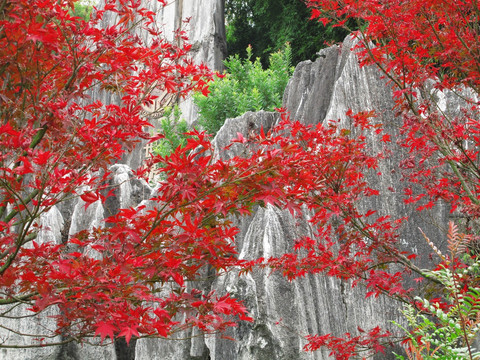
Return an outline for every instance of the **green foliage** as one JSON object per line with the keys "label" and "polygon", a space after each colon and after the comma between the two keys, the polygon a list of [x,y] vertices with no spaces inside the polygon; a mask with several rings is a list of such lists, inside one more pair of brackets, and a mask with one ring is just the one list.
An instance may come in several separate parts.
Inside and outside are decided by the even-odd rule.
{"label": "green foliage", "polygon": [[263,110],[272,111],[282,105],[283,92],[293,71],[291,64],[291,48],[287,43],[282,50],[271,54],[269,61],[269,68],[264,71],[259,58],[252,62],[252,47],[247,47],[247,60],[241,60],[238,54],[227,59],[224,63],[228,72],[222,77],[216,78],[211,84],[209,88],[211,92],[208,97],[200,93],[194,95],[195,102],[199,109],[199,124],[209,133],[216,134],[227,118],[237,117],[248,111],[256,111]]}
{"label": "green foliage", "polygon": [[[445,289],[447,304],[440,305],[426,299],[416,298],[417,302],[426,310],[422,313],[417,311],[410,305],[406,305],[402,312],[407,320],[409,331],[397,323],[394,323],[406,332],[408,337],[408,347],[406,348],[408,359],[425,360],[441,359],[446,360],[480,359],[480,352],[476,352],[471,346],[480,329],[480,288],[468,287],[466,291],[460,283],[463,278],[477,277],[480,266],[480,262],[476,262],[466,268],[453,270],[444,267],[428,272],[429,277],[441,283]],[[395,354],[397,359],[406,360],[404,356]]]}
{"label": "green foliage", "polygon": [[166,137],[157,142],[157,143],[153,150],[154,155],[167,156],[174,152],[179,147],[185,147],[187,140],[187,135],[184,134],[189,131],[187,122],[183,119],[181,119],[181,112],[177,105],[173,108],[167,108],[165,111],[164,116],[161,120],[160,125],[160,132]]}
{"label": "green foliage", "polygon": [[73,15],[82,18],[86,21],[89,21],[93,7],[89,4],[81,1],[77,1],[74,5],[74,10]]}
{"label": "green foliage", "polygon": [[296,64],[301,61],[309,59],[313,60],[317,52],[325,46],[325,42],[342,42],[347,34],[347,30],[329,25],[325,27],[317,21],[310,21],[310,11],[301,0],[226,0],[226,18],[227,48],[229,54],[240,54],[241,59],[246,56],[244,50],[248,45],[252,45],[254,52],[254,57],[260,57],[263,66],[267,66],[269,55],[281,48],[287,41],[292,45],[292,63]]}

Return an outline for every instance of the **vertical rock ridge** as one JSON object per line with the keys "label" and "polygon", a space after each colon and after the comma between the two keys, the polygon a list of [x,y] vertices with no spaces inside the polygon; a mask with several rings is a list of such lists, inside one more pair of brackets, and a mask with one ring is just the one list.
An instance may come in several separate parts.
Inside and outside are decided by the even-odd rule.
{"label": "vertical rock ridge", "polygon": [[[231,274],[216,280],[212,288],[222,293],[235,288],[234,295],[243,300],[256,319],[254,323],[231,331],[239,343],[229,343],[219,337],[207,339],[207,346],[211,349],[212,359],[223,359],[226,353],[232,359],[238,360],[277,359],[329,359],[328,351],[322,350],[312,353],[301,351],[306,342],[303,336],[309,334],[332,334],[340,337],[346,332],[357,334],[357,325],[367,330],[378,326],[391,327],[390,321],[399,319],[399,305],[384,296],[377,299],[365,298],[365,289],[322,276],[308,276],[290,283],[279,274],[257,269],[246,278],[239,278]],[[339,120],[342,126],[350,127],[345,114],[349,108],[356,112],[373,108],[392,134],[398,133],[398,121],[393,113],[392,91],[375,68],[369,67],[360,68],[357,57],[351,50],[355,45],[354,38],[348,38],[342,46],[334,46],[320,51],[318,60],[299,63],[285,91],[283,102],[292,119],[308,124],[323,123],[330,120]],[[238,224],[241,231],[236,240],[240,257],[249,259],[261,256],[278,256],[292,248],[294,238],[304,235],[312,235],[306,220],[293,219],[288,212],[271,207],[260,209],[248,219],[241,220]],[[394,171],[403,150],[394,145],[389,149],[393,155],[381,163],[379,169],[383,175],[370,174],[372,187],[379,188],[384,196],[368,199],[360,205],[366,209],[377,209],[380,213],[401,217],[413,211],[404,205],[401,193],[391,193],[386,189],[400,183],[400,175]],[[248,136],[248,122],[262,123],[265,113],[248,113],[236,119],[228,119],[214,140],[217,149],[236,137],[237,131]],[[440,235],[438,227],[426,224],[422,219],[413,217],[401,232],[406,246],[415,247],[420,254],[428,254],[429,248],[414,241],[418,236],[416,228],[420,222],[432,234]],[[366,141],[374,153],[383,151],[382,144],[373,136]],[[447,214],[444,208],[430,214],[435,223],[445,221]],[[235,155],[243,155],[241,147],[232,147],[229,152],[220,152],[222,157],[229,158]],[[377,355],[375,359],[394,359],[392,353]]]}

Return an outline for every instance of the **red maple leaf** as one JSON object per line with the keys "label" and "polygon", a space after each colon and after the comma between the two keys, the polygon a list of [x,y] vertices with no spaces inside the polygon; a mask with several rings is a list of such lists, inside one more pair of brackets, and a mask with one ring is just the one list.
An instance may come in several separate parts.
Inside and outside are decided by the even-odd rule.
{"label": "red maple leaf", "polygon": [[117,329],[112,323],[108,323],[103,321],[96,324],[95,336],[100,335],[102,344],[106,337],[110,337],[113,342],[114,340],[114,333]]}

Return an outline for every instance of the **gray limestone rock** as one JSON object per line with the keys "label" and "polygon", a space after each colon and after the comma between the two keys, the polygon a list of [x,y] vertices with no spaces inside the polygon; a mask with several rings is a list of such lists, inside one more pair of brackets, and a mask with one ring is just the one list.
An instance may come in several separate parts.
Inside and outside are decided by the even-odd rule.
{"label": "gray limestone rock", "polygon": [[103,205],[100,200],[97,201],[86,208],[85,207],[85,202],[80,198],[78,198],[73,211],[72,217],[70,221],[69,236],[75,235],[77,233],[83,230],[90,230],[101,225],[104,217],[104,210]]}
{"label": "gray limestone rock", "polygon": [[283,105],[289,111],[291,118],[307,124],[312,124],[321,122],[324,120],[332,99],[333,88],[335,84],[336,76],[336,71],[341,53],[341,46],[333,46],[319,51],[320,56],[315,62],[305,61],[298,64],[293,75],[289,81],[283,96]]}
{"label": "gray limestone rock", "polygon": [[[174,32],[179,29],[184,30],[189,42],[192,46],[188,56],[198,65],[205,64],[212,70],[220,71],[224,70],[223,61],[227,54],[224,18],[224,0],[210,0],[206,1],[190,0],[183,0],[167,1],[167,5],[163,6],[159,0],[142,0],[143,6],[156,13],[156,25],[162,32],[162,36],[168,40],[174,42]],[[189,124],[193,124],[199,115],[191,94],[184,99],[171,99],[165,102],[171,105],[178,104],[182,112],[182,116]],[[133,169],[140,167],[145,159],[145,140],[140,140],[134,149],[125,153],[120,162],[129,166]],[[104,104],[121,104],[120,96],[95,89],[91,94],[91,101],[100,101]],[[106,27],[115,22],[117,15],[107,12],[102,20],[102,27]],[[151,35],[146,30],[136,29],[138,35],[148,43],[151,39]],[[151,117],[150,121],[154,126],[158,126],[157,118],[159,114],[148,114],[147,110],[145,116]],[[102,6],[104,0],[98,0],[98,7]],[[165,94],[156,94],[161,98]],[[159,110],[162,115],[163,110]]]}
{"label": "gray limestone rock", "polygon": [[231,141],[236,138],[238,133],[245,135],[246,138],[251,134],[257,134],[262,130],[266,133],[279,121],[280,117],[278,113],[262,111],[256,112],[248,112],[239,117],[226,119],[225,123],[212,141],[213,145],[217,152],[217,155],[224,159],[229,159],[235,156],[247,156],[242,145],[234,144],[230,149],[226,150],[225,147],[230,144]]}
{"label": "gray limestone rock", "polygon": [[[50,317],[58,314],[57,309],[53,307],[47,309],[38,316],[32,317],[33,313],[27,309],[31,306],[27,304],[17,304],[7,309],[2,306],[2,313],[3,315],[0,328],[0,344],[15,346],[19,346],[19,348],[4,348],[0,350],[0,360],[8,360],[12,359],[25,360],[55,360],[57,355],[60,351],[60,347],[52,348],[44,348],[40,347],[28,348],[30,346],[39,344],[37,338],[54,336],[52,340],[59,341],[60,337],[54,337],[55,321]],[[36,240],[39,243],[51,242],[56,243],[60,241],[63,224],[63,218],[57,207],[53,206],[50,210],[41,215],[39,221],[40,230]],[[29,334],[32,336],[17,336],[12,332],[6,329],[10,329],[17,333],[25,334]],[[27,247],[33,246],[28,243]]]}
{"label": "gray limestone rock", "polygon": [[[223,61],[227,55],[226,40],[224,18],[224,0],[207,0],[203,1],[193,0],[182,0],[168,1],[166,6],[162,6],[159,1],[143,0],[143,4],[157,14],[156,23],[165,38],[173,42],[174,41],[174,32],[179,29],[183,30],[188,39],[188,43],[192,45],[189,55],[193,60],[195,64],[205,64],[212,70],[220,71],[224,70]],[[176,99],[175,103],[179,105],[182,113],[182,118],[190,124],[194,123],[198,116],[198,112],[193,102],[193,98],[190,94],[186,99]],[[140,36],[145,39],[149,39],[150,35],[146,32],[140,32]]]}
{"label": "gray limestone rock", "polygon": [[110,167],[111,175],[111,179],[109,182],[109,190],[113,190],[113,195],[106,198],[105,205],[106,217],[114,215],[121,209],[135,207],[145,199],[149,199],[152,193],[151,187],[147,184],[145,180],[136,178],[133,173],[132,169],[128,166],[123,164],[115,164]]}
{"label": "gray limestone rock", "polygon": [[[159,12],[157,24],[165,24],[165,30],[164,34],[168,37],[176,29],[180,28],[184,29],[191,45],[191,56],[196,64],[205,63],[210,69],[219,71],[224,70],[223,61],[227,55],[224,15],[224,0],[178,0],[174,1],[169,1],[167,6]],[[183,118],[191,125],[198,117],[198,112],[191,95],[179,103]],[[188,19],[188,23],[184,22]]]}
{"label": "gray limestone rock", "polygon": [[[237,340],[232,341],[213,336],[205,339],[211,359],[259,360],[264,359],[330,359],[328,351],[306,352],[302,350],[306,342],[304,336],[308,334],[331,334],[339,336],[346,332],[358,333],[357,326],[368,329],[378,326],[392,328],[391,320],[399,321],[401,305],[384,297],[377,299],[365,298],[366,289],[321,276],[308,276],[290,283],[278,273],[257,270],[248,275],[240,277],[232,273],[215,280],[211,288],[221,293],[227,292],[243,300],[255,319],[254,324],[242,323],[227,334]],[[340,120],[343,126],[350,127],[345,112],[349,109],[355,111],[375,109],[388,131],[395,136],[399,122],[392,110],[394,105],[391,90],[374,67],[360,68],[356,57],[351,50],[355,43],[353,39],[347,39],[342,46],[336,46],[320,51],[320,57],[314,62],[307,61],[299,64],[285,91],[284,105],[291,114],[291,118],[307,124],[315,124],[333,120]],[[442,239],[444,232],[438,224],[446,224],[448,217],[448,208],[440,207],[429,213],[423,213],[421,217],[414,214],[414,210],[403,203],[400,175],[397,171],[399,159],[403,156],[402,150],[393,143],[388,150],[375,137],[366,139],[373,152],[390,150],[392,155],[381,162],[379,170],[383,175],[370,174],[369,179],[373,188],[379,188],[384,195],[367,199],[361,206],[366,209],[377,209],[380,215],[390,214],[395,217],[412,216],[402,229],[401,241],[403,246],[419,255],[421,266],[426,264],[430,250],[418,230],[419,225],[431,238]],[[269,206],[238,222],[240,233],[235,241],[241,258],[250,259],[258,257],[278,256],[291,249],[294,239],[312,233],[305,219],[295,219],[286,211]],[[226,151],[222,150],[239,132],[248,137],[251,126],[257,129],[261,126],[268,129],[277,121],[273,113],[248,113],[236,119],[228,119],[213,141],[221,157],[230,158],[236,155],[245,156],[244,150],[239,144]],[[393,354],[378,354],[375,359],[393,359]],[[177,353],[182,346],[178,344]]]}

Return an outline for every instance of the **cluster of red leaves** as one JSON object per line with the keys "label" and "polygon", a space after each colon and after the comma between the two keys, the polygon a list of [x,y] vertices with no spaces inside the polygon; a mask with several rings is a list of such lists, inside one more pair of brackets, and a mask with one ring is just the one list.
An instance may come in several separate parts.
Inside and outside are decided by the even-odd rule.
{"label": "cluster of red leaves", "polygon": [[[252,262],[237,259],[234,240],[238,230],[232,224],[232,216],[250,215],[255,206],[269,204],[289,209],[292,214],[300,215],[303,204],[312,212],[312,225],[328,224],[334,218],[341,218],[345,214],[356,219],[363,216],[355,212],[353,204],[361,196],[376,194],[367,185],[361,170],[375,169],[378,156],[370,156],[366,154],[364,139],[351,139],[346,131],[339,131],[335,125],[311,127],[286,121],[269,134],[259,133],[258,138],[246,140],[241,134],[234,142],[246,147],[247,157],[237,157],[227,160],[217,159],[214,155],[212,145],[202,133],[192,132],[185,148],[178,149],[167,158],[153,157],[150,166],[160,162],[165,177],[151,201],[156,204],[154,209],[140,208],[123,210],[117,215],[106,220],[112,227],[78,235],[73,243],[103,251],[102,260],[92,260],[89,254],[74,253],[75,262],[86,261],[79,267],[69,259],[65,259],[62,265],[94,269],[94,273],[76,272],[66,279],[63,274],[61,287],[69,290],[56,294],[63,318],[73,323],[79,312],[62,305],[70,303],[71,289],[84,289],[98,279],[98,270],[113,269],[114,273],[103,277],[113,289],[105,299],[95,296],[95,304],[87,303],[81,308],[90,309],[81,315],[83,325],[111,324],[116,333],[136,324],[140,335],[166,335],[165,330],[159,331],[158,322],[164,322],[169,334],[185,326],[196,326],[207,332],[222,330],[227,326],[233,326],[232,315],[247,321],[246,308],[230,297],[213,298],[213,294],[204,295],[196,291],[187,291],[186,282],[194,283],[212,269],[218,273],[235,270],[248,271]],[[353,227],[353,221],[346,220],[337,230],[327,226],[307,256],[296,258],[289,264],[287,255],[280,259],[269,259],[265,266],[280,268],[291,278],[310,272],[326,271],[329,275],[346,279],[367,269],[373,253],[388,256],[385,243],[368,243],[360,231],[348,235],[345,227]],[[126,303],[122,294],[129,294],[132,316],[124,326],[118,318],[114,323],[108,321],[110,314],[102,305],[113,306],[110,294],[114,290],[123,307]],[[386,237],[385,220],[380,219],[360,230],[380,233]],[[163,308],[168,315],[169,322],[149,315],[153,309]],[[172,288],[167,297],[156,296],[159,284],[169,284]],[[84,294],[75,294],[76,303],[91,300]],[[341,248],[336,250],[334,238],[341,233]],[[385,291],[395,282],[384,275]],[[180,313],[184,317],[185,323],[174,323]],[[59,277],[49,272],[42,277],[50,279]],[[64,274],[72,273],[63,268],[56,270]],[[103,289],[106,283],[97,285]]]}
{"label": "cluster of red leaves", "polygon": [[361,36],[369,43],[360,53],[364,64],[381,64],[387,72],[409,88],[423,85],[426,79],[434,78],[439,80],[438,85],[448,88],[457,87],[460,83],[469,87],[477,88],[479,79],[478,66],[478,22],[479,18],[478,5],[474,0],[459,1],[417,0],[406,2],[399,0],[388,1],[384,0],[306,0],[306,5],[312,8],[312,18],[316,18],[325,23],[333,22],[337,26],[345,26],[347,19],[356,19],[361,25]]}
{"label": "cluster of red leaves", "polygon": [[[290,177],[289,197],[294,196],[297,202],[306,206],[310,213],[309,220],[316,232],[315,239],[308,237],[296,240],[293,253],[289,253],[277,258],[268,259],[268,266],[281,270],[290,280],[311,273],[321,273],[344,280],[354,279],[354,284],[362,278],[372,290],[368,295],[378,296],[382,291],[394,296],[407,294],[401,285],[402,278],[401,273],[391,273],[375,268],[375,264],[397,262],[397,256],[402,255],[397,248],[398,228],[402,220],[392,220],[389,216],[376,216],[376,211],[370,210],[363,212],[357,206],[360,199],[379,195],[378,191],[369,187],[367,180],[367,174],[377,175],[377,163],[384,155],[377,153],[369,153],[365,137],[360,133],[377,127],[380,138],[381,130],[370,121],[368,112],[353,115],[359,128],[354,137],[350,130],[340,129],[333,121],[327,126],[320,124],[312,128],[295,122],[288,131],[289,136],[276,138],[276,146],[281,147],[285,141],[294,152],[294,167],[292,173],[285,173],[284,177]],[[289,206],[287,201],[286,207],[297,211],[300,209]],[[291,171],[289,166],[284,165],[284,171]],[[280,126],[276,131],[285,130]],[[299,144],[294,146],[295,140]]]}
{"label": "cluster of red leaves", "polygon": [[[165,40],[155,23],[155,14],[142,6],[140,1],[106,0],[102,8],[94,10],[89,22],[74,16],[74,0],[0,0],[0,304],[5,305],[25,302],[32,304],[31,310],[38,312],[57,303],[65,312],[65,317],[59,317],[57,333],[67,336],[83,336],[97,332],[103,337],[114,334],[128,338],[142,330],[143,322],[149,322],[165,337],[173,323],[166,311],[155,309],[155,317],[134,305],[136,300],[151,300],[152,289],[136,280],[134,268],[143,264],[129,254],[112,250],[111,256],[89,256],[86,247],[101,252],[109,248],[83,238],[87,234],[80,234],[69,242],[79,249],[74,253],[66,250],[68,244],[40,243],[34,240],[40,230],[38,218],[59,202],[80,196],[87,204],[103,198],[102,184],[108,175],[107,168],[142,138],[149,138],[145,130],[150,124],[141,116],[142,106],[156,100],[158,92],[170,92],[183,96],[192,90],[205,91],[211,73],[205,66],[193,64],[187,55],[191,47],[182,32],[177,32],[174,44]],[[127,232],[126,220],[118,220],[119,224],[108,231],[99,229],[97,235],[105,239],[110,235],[111,247],[118,246],[122,239],[134,233]],[[115,103],[109,104],[93,100],[89,95],[99,91],[120,99]],[[213,308],[212,313],[235,315],[243,309],[237,306]],[[148,32],[150,39],[147,43],[134,33],[139,31]],[[103,17],[115,18],[116,22],[102,28]],[[230,304],[229,299],[222,298],[214,302]],[[91,188],[92,192],[83,193],[85,188]]]}
{"label": "cluster of red leaves", "polygon": [[[205,86],[204,78],[210,75],[205,68],[195,66],[185,58],[189,46],[177,47],[158,38],[148,45],[132,34],[133,22],[147,28],[152,36],[160,35],[153,25],[153,14],[130,2],[107,2],[104,10],[98,10],[89,23],[70,15],[72,1],[8,1],[1,10],[2,88],[1,162],[0,193],[1,241],[0,285],[3,305],[29,302],[31,311],[40,312],[54,304],[58,309],[55,334],[75,338],[97,334],[103,339],[124,336],[128,342],[132,336],[168,336],[186,327],[195,326],[206,332],[220,331],[233,324],[236,318],[250,320],[243,305],[227,295],[218,296],[187,289],[186,282],[202,279],[210,269],[220,272],[245,265],[236,258],[234,237],[238,230],[232,225],[230,216],[249,214],[255,204],[287,206],[293,212],[315,192],[320,200],[327,193],[335,197],[329,204],[334,212],[342,211],[337,204],[346,203],[359,191],[368,191],[359,172],[339,165],[329,156],[339,150],[347,161],[364,162],[374,168],[374,159],[367,157],[345,136],[336,139],[335,127],[308,129],[297,124],[274,137],[261,134],[251,158],[235,158],[229,161],[214,160],[210,142],[200,133],[168,158],[153,158],[151,166],[161,161],[166,179],[159,187],[151,208],[124,209],[106,220],[107,227],[82,232],[60,244],[36,241],[39,217],[60,201],[79,196],[88,205],[102,198],[102,183],[109,174],[96,175],[133,146],[149,124],[141,116],[141,104],[156,100],[152,92],[145,92],[145,84],[154,84],[157,89],[181,93]],[[87,92],[94,87],[121,97],[120,105],[91,102]],[[98,22],[112,11],[120,18],[117,24],[102,29]],[[290,132],[296,137],[293,144],[285,134]],[[91,188],[92,192],[82,193],[84,186]],[[349,187],[352,192],[340,191],[340,187]],[[309,143],[304,149],[301,141]]]}
{"label": "cluster of red leaves", "polygon": [[[56,333],[77,338],[93,334],[102,337],[167,336],[188,326],[195,326],[206,332],[222,331],[236,318],[250,320],[242,304],[226,295],[220,297],[187,289],[186,283],[204,278],[212,269],[218,273],[234,269],[249,270],[252,263],[237,260],[234,239],[238,230],[232,225],[232,216],[249,215],[255,205],[283,206],[298,215],[303,204],[312,214],[311,223],[319,228],[319,241],[298,240],[296,250],[308,250],[307,256],[287,255],[279,259],[269,259],[266,265],[281,269],[290,278],[321,271],[345,280],[360,274],[370,274],[370,278],[391,281],[372,281],[372,291],[394,291],[395,277],[375,276],[375,270],[368,271],[374,253],[382,262],[391,257],[395,241],[395,228],[384,217],[365,224],[361,217],[373,215],[359,213],[353,204],[362,196],[373,196],[378,193],[367,186],[364,173],[375,170],[379,154],[367,154],[364,137],[353,139],[348,131],[338,129],[336,125],[311,127],[285,122],[272,133],[247,140],[240,135],[236,142],[247,147],[250,157],[224,161],[214,158],[210,142],[200,133],[193,133],[187,145],[167,158],[154,157],[149,166],[161,163],[166,180],[160,184],[149,208],[124,209],[106,220],[107,227],[81,232],[62,244],[36,242],[37,219],[56,203],[74,196],[80,196],[87,206],[103,198],[101,185],[109,174],[96,175],[135,143],[149,124],[140,116],[141,104],[156,100],[145,84],[153,84],[161,90],[184,92],[205,86],[206,69],[194,66],[184,57],[189,47],[176,47],[159,38],[148,45],[132,34],[131,23],[141,16],[151,35],[159,35],[152,25],[153,14],[128,2],[109,3],[88,23],[69,15],[70,2],[56,2],[48,7],[17,1],[9,3],[2,13],[4,66],[2,74],[4,111],[0,144],[2,149],[1,168],[1,285],[4,305],[20,300],[31,303],[31,310],[39,312],[52,305],[59,307]],[[88,101],[88,90],[95,86],[121,97],[121,106]],[[96,25],[110,10],[119,16],[119,22],[105,29]],[[362,130],[370,130],[369,113],[351,114]],[[86,185],[93,191],[82,192]]]}
{"label": "cluster of red leaves", "polygon": [[[357,50],[363,65],[375,64],[380,68],[393,86],[399,113],[403,115],[402,137],[399,141],[412,155],[400,164],[407,180],[421,185],[422,191],[416,193],[409,187],[405,190],[410,202],[423,201],[418,210],[432,207],[439,199],[451,203],[453,211],[457,207],[475,217],[479,215],[478,176],[480,172],[477,164],[479,140],[478,102],[480,58],[479,28],[480,12],[477,4],[474,0],[460,1],[394,1],[306,0],[307,5],[313,9],[312,17],[325,22],[333,21],[338,26],[346,25],[346,19],[355,19],[363,25],[357,34],[360,40]],[[447,99],[457,98],[455,111],[445,108]]]}
{"label": "cluster of red leaves", "polygon": [[[391,258],[396,240],[395,229],[384,217],[366,224],[361,218],[373,215],[358,212],[353,204],[362,196],[376,196],[377,191],[368,187],[364,174],[376,169],[379,154],[368,154],[364,137],[352,138],[349,131],[340,129],[335,123],[325,126],[307,126],[286,121],[266,135],[262,130],[256,139],[240,136],[233,142],[245,147],[249,157],[237,157],[227,160],[218,159],[210,142],[202,133],[192,131],[186,146],[165,158],[158,156],[150,159],[150,167],[160,163],[165,180],[160,183],[148,207],[122,209],[118,214],[106,219],[107,227],[81,232],[63,244],[41,243],[34,242],[34,226],[22,225],[23,216],[33,222],[30,214],[36,205],[38,215],[46,209],[44,199],[55,199],[56,193],[50,193],[48,187],[41,187],[42,195],[34,206],[26,201],[22,192],[18,195],[25,208],[12,208],[12,224],[4,224],[2,243],[5,255],[1,286],[5,304],[19,298],[32,303],[31,310],[38,312],[54,304],[60,310],[57,316],[57,333],[75,338],[97,333],[101,338],[123,336],[128,340],[133,336],[168,336],[193,325],[207,332],[216,332],[235,325],[234,319],[250,320],[243,305],[227,295],[206,294],[186,286],[200,280],[213,270],[216,274],[232,270],[248,271],[253,262],[237,259],[234,240],[238,230],[232,224],[232,216],[250,215],[255,206],[273,205],[288,209],[294,215],[301,215],[301,207],[306,205],[313,226],[320,227],[318,241],[310,239],[299,240],[295,249],[308,251],[307,256],[287,255],[279,259],[270,259],[263,265],[282,269],[291,279],[309,272],[322,272],[347,280],[361,273],[375,279],[373,270],[367,270],[376,255],[380,261]],[[12,178],[28,189],[39,175],[30,171]],[[388,277],[385,272],[380,290],[394,292],[395,276]],[[363,131],[370,129],[367,113],[353,115]],[[89,205],[98,199],[100,192],[83,194],[82,199]],[[82,184],[95,185],[90,179],[91,167]],[[51,168],[73,171],[64,163]],[[85,127],[98,128],[85,118]],[[43,138],[37,148],[50,143]],[[372,280],[376,289],[381,286],[379,281]],[[21,162],[16,162],[13,169],[23,166]],[[24,232],[18,232],[18,226],[25,226]],[[45,181],[53,181],[51,172]],[[16,193],[4,193],[12,198]],[[69,183],[70,188],[80,185]]]}
{"label": "cluster of red leaves", "polygon": [[[479,121],[480,37],[480,9],[478,3],[472,0],[459,1],[423,0],[304,0],[312,11],[312,19],[317,19],[325,24],[333,22],[334,26],[346,27],[355,21],[358,25],[356,50],[362,65],[376,65],[393,88],[400,132],[396,142],[408,151],[407,155],[399,164],[405,183],[405,201],[408,205],[417,203],[417,211],[431,208],[440,202],[449,204],[452,212],[456,211],[463,217],[468,218],[473,228],[480,213]],[[383,278],[381,273],[367,279],[367,286],[372,286],[372,280]],[[405,263],[404,253],[394,255],[400,263]],[[384,286],[380,281],[380,289]]]}
{"label": "cluster of red leaves", "polygon": [[[2,1],[1,18],[0,61],[2,122],[0,126],[1,195],[0,210],[7,223],[28,205],[34,206],[29,210],[36,216],[41,209],[46,209],[67,194],[74,194],[81,185],[93,185],[98,179],[91,174],[120,158],[125,150],[133,147],[140,137],[146,138],[145,127],[150,124],[140,116],[142,103],[154,101],[153,91],[145,92],[146,84],[154,84],[157,89],[185,94],[192,89],[201,89],[206,86],[204,80],[211,75],[205,67],[193,65],[186,55],[191,45],[175,46],[165,41],[153,26],[154,14],[128,1],[106,2],[105,9],[96,11],[90,22],[72,16],[73,1]],[[121,105],[90,101],[88,94],[95,86],[120,97]],[[149,30],[154,39],[150,45],[144,44],[138,36],[133,36],[130,21],[134,16],[137,25]],[[118,23],[105,28],[99,27],[100,21],[111,11],[119,17]]]}
{"label": "cluster of red leaves", "polygon": [[315,351],[322,347],[325,347],[332,351],[328,354],[338,360],[347,360],[354,356],[358,356],[360,350],[369,351],[373,350],[376,353],[381,352],[383,353],[385,349],[385,345],[380,342],[392,335],[388,332],[382,332],[380,328],[376,327],[367,333],[362,329],[358,327],[358,331],[363,335],[353,336],[349,333],[345,333],[342,338],[335,337],[328,334],[322,336],[316,335],[306,337],[309,342],[304,349],[307,351]]}

